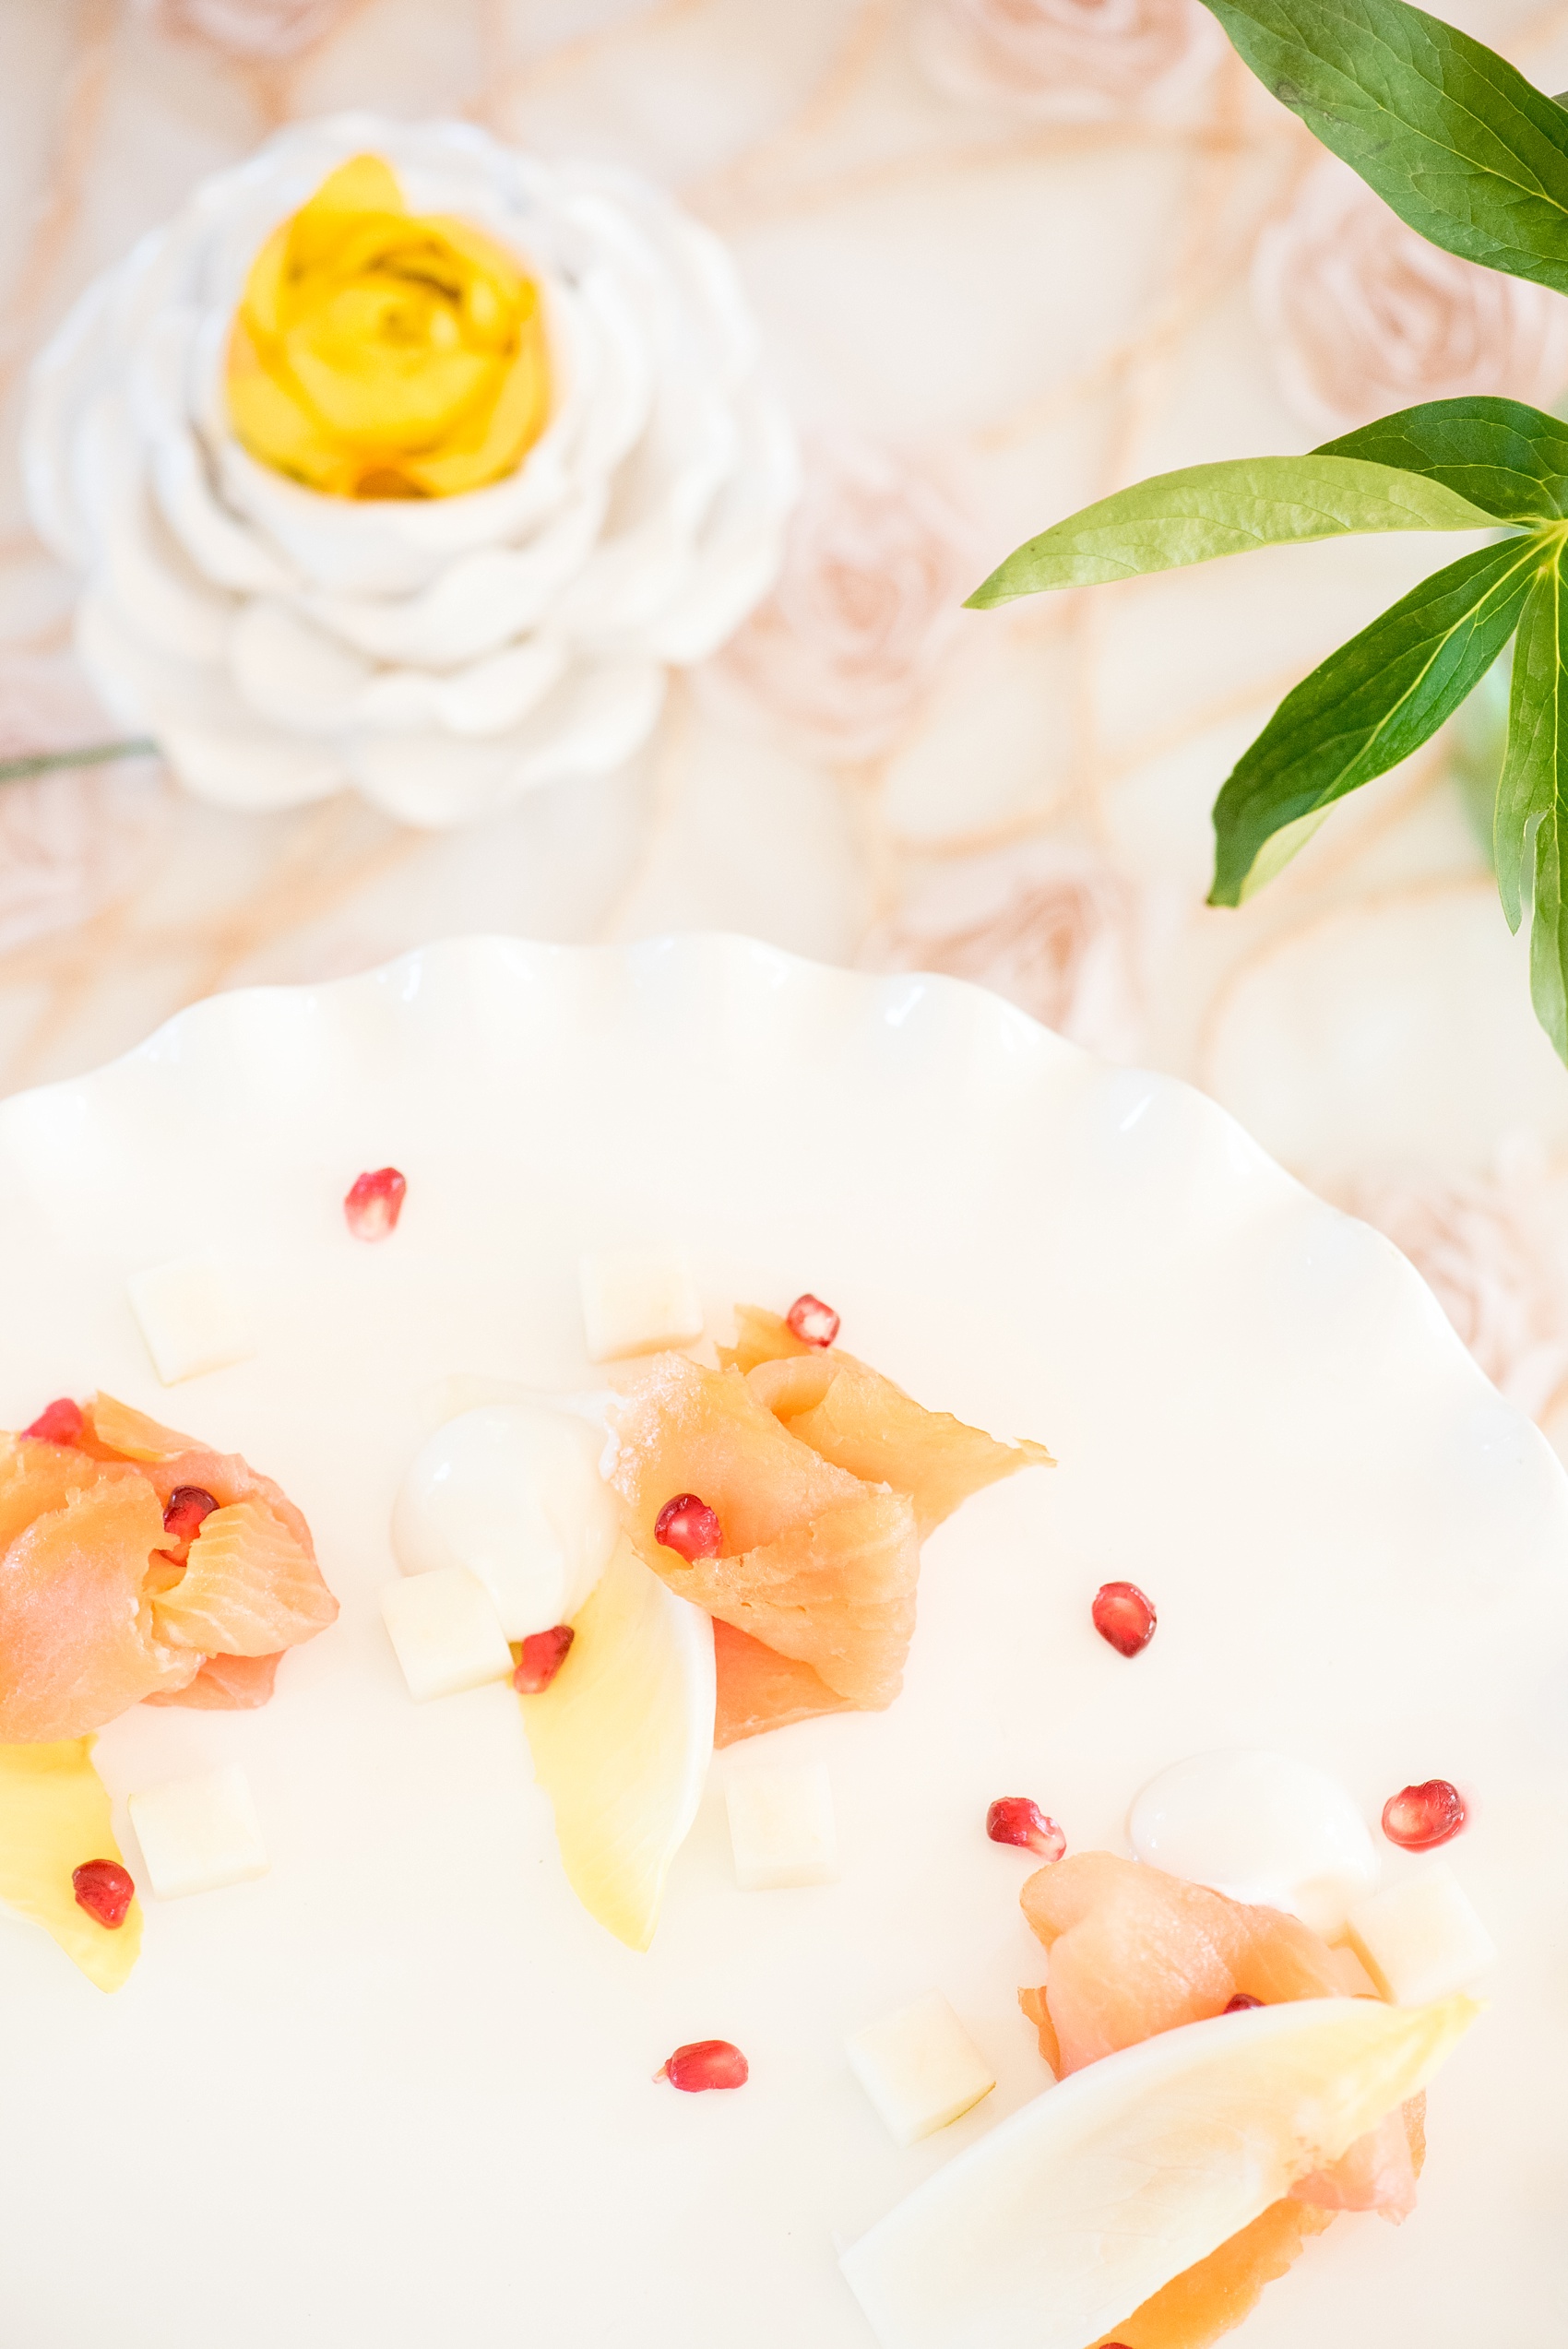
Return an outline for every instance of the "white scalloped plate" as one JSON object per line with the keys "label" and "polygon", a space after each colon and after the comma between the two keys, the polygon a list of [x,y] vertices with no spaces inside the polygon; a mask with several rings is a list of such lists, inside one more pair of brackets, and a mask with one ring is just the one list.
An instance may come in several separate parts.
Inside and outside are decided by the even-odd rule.
{"label": "white scalloped plate", "polygon": [[[32,1928],[0,1915],[0,2340],[19,2349],[868,2349],[834,2248],[1044,2082],[1014,1991],[1042,1973],[1015,1904],[1027,1864],[980,1832],[992,1796],[1031,1792],[1081,1847],[1120,1845],[1128,1799],[1159,1764],[1216,1742],[1274,1743],[1322,1762],[1375,1814],[1409,1778],[1453,1776],[1474,1813],[1451,1857],[1502,1946],[1489,2012],[1434,2089],[1420,2211],[1404,2229],[1342,2218],[1250,2320],[1248,2349],[1545,2343],[1568,2317],[1562,2083],[1568,2044],[1568,1484],[1537,1431],[1496,1398],[1393,1249],[1301,1191],[1211,1103],[1171,1081],[1104,1069],[983,992],[944,980],[848,976],[734,940],[684,940],[620,952],[479,942],[432,948],[361,980],[208,1001],[100,1074],[0,1105],[0,1425],[96,1383],[255,1459],[305,1507],[344,1613],[338,1628],[285,1662],[274,1704],[251,1716],[137,1708],[101,1741],[112,1792],[232,1759],[248,1771],[274,1859],[266,1880],[148,1910],[144,1957],[126,1989],[105,1999]],[[377,1618],[392,1491],[447,1374],[583,1382],[574,1268],[582,1247],[648,1240],[688,1250],[719,1335],[730,1301],[818,1290],[842,1310],[846,1340],[935,1406],[1050,1441],[1062,1464],[981,1494],[929,1544],[909,1686],[894,1710],[783,1733],[832,1765],[846,1857],[837,1886],[747,1896],[733,1888],[717,1770],[647,1957],[612,1943],[569,1896],[507,1690],[411,1705]],[[912,2152],[894,2148],[845,2069],[844,2034],[932,1986],[948,1995],[1000,2075],[996,2094]],[[229,1252],[255,1299],[264,1341],[255,1360],[167,1393],[157,1385],[124,1297],[129,1272],[208,1245]],[[733,2037],[754,2064],[743,2094],[683,2099],[650,2078],[678,2041]],[[354,1173],[391,1160],[410,1177],[403,1224],[383,1248],[348,1240],[339,1201]],[[1156,1597],[1158,1636],[1131,1665],[1092,1634],[1088,1596],[1123,1575]]]}

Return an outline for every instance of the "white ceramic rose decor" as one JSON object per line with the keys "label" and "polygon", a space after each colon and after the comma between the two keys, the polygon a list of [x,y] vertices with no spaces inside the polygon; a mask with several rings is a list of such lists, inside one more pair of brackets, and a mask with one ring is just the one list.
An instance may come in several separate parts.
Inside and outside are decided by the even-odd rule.
{"label": "white ceramic rose decor", "polygon": [[[89,289],[36,365],[23,450],[33,518],[49,546],[86,576],[77,621],[80,659],[119,722],[153,735],[191,791],[232,808],[278,809],[352,786],[396,819],[435,827],[481,817],[538,785],[607,770],[626,760],[655,727],[670,667],[697,662],[721,644],[772,585],[798,480],[793,443],[781,409],[760,382],[756,336],[724,248],[660,192],[621,172],[539,162],[464,125],[404,125],[356,115],[291,127],[197,190],[183,212]],[[540,293],[551,368],[549,419],[514,471],[486,486],[441,496],[330,495],[257,460],[234,434],[225,388],[232,321],[258,253],[341,164],[366,153],[390,164],[413,215],[445,215],[515,254]]]}

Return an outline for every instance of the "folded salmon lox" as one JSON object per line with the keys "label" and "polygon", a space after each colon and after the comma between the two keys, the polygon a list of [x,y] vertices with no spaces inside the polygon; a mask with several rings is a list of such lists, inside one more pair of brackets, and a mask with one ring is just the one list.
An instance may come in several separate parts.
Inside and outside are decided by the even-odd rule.
{"label": "folded salmon lox", "polygon": [[149,1704],[224,1710],[256,1709],[266,1704],[274,1693],[277,1674],[284,1650],[263,1655],[214,1655],[207,1658],[194,1679],[184,1689],[170,1693],[156,1693],[144,1701]]}
{"label": "folded salmon lox", "polygon": [[751,1392],[789,1430],[824,1458],[866,1482],[882,1483],[911,1497],[921,1539],[976,1491],[1031,1465],[1055,1465],[1047,1447],[1030,1440],[1007,1444],[948,1414],[928,1410],[884,1375],[849,1353],[803,1346],[781,1318],[752,1306],[739,1308],[740,1339],[720,1359],[744,1372]]}
{"label": "folded salmon lox", "polygon": [[[1297,1919],[1277,1909],[1247,1904],[1135,1861],[1093,1850],[1051,1864],[1028,1878],[1020,1895],[1027,1920],[1049,1953],[1049,1981],[1019,1992],[1020,2006],[1038,2032],[1041,2054],[1059,2078],[1162,2032],[1223,2014],[1238,1994],[1266,2005],[1348,1995],[1345,1958]],[[1424,2094],[1392,2110],[1329,2167],[1298,2178],[1287,2198],[1150,2298],[1114,2331],[1119,2349],[1204,2349],[1251,2312],[1266,2284],[1283,2274],[1310,2238],[1343,2210],[1374,2211],[1397,2224],[1412,2211],[1424,2154]]]}
{"label": "folded salmon lox", "polygon": [[[914,1628],[921,1539],[975,1489],[1051,1456],[1039,1443],[1004,1444],[945,1414],[932,1413],[855,1357],[802,1342],[780,1316],[746,1306],[738,1309],[739,1337],[715,1371],[677,1354],[659,1357],[630,1397],[622,1418],[615,1483],[635,1548],[670,1586],[708,1612],[731,1635],[717,1639],[719,1744],[845,1707],[882,1710],[897,1695]],[[719,1556],[688,1560],[658,1540],[659,1513],[675,1495],[695,1495],[718,1517],[723,1539]]]}
{"label": "folded salmon lox", "polygon": [[808,1664],[783,1655],[745,1632],[717,1618],[714,1626],[717,1693],[715,1744],[719,1750],[770,1729],[854,1708],[849,1700],[834,1691]]}
{"label": "folded salmon lox", "polygon": [[1028,1878],[1020,1894],[1026,1920],[1051,1954],[1047,1999],[1061,2054],[1055,2068],[1063,2075],[1161,2031],[1221,2013],[1238,1993],[1268,2003],[1342,1995],[1345,1982],[1342,1962],[1306,1925],[1277,1909],[1250,1905],[1111,1853],[1091,1850],[1045,1867]]}
{"label": "folded salmon lox", "polygon": [[[85,1408],[80,1439],[68,1445],[24,1436],[0,1440],[0,1744],[80,1738],[142,1699],[221,1706],[266,1702],[279,1653],[313,1636],[335,1619],[339,1606],[320,1575],[306,1520],[278,1487],[237,1456],[215,1453],[107,1396],[94,1396]],[[172,1494],[194,1488],[216,1502],[189,1540],[172,1543],[163,1523]]]}
{"label": "folded salmon lox", "polygon": [[[712,1370],[673,1354],[660,1358],[623,1416],[614,1483],[625,1508],[628,1532],[640,1556],[677,1593],[782,1655],[811,1667],[829,1689],[854,1704],[880,1710],[897,1695],[912,1630],[919,1556],[913,1513],[907,1497],[864,1484],[801,1443],[754,1397],[738,1371]],[[696,1493],[717,1515],[724,1538],[720,1556],[689,1561],[656,1538],[659,1513],[674,1492]]]}
{"label": "folded salmon lox", "polygon": [[156,1619],[165,1636],[208,1654],[261,1658],[311,1635],[335,1619],[338,1606],[323,1582],[312,1553],[261,1500],[250,1498],[221,1505],[206,1519],[192,1545],[183,1579],[153,1604]]}
{"label": "folded salmon lox", "polygon": [[851,1501],[788,1529],[772,1541],[738,1555],[688,1562],[666,1552],[658,1569],[671,1587],[711,1615],[756,1638],[778,1655],[810,1666],[828,1688],[858,1709],[883,1710],[897,1697],[914,1627],[919,1551],[913,1510],[907,1496],[874,1487]]}

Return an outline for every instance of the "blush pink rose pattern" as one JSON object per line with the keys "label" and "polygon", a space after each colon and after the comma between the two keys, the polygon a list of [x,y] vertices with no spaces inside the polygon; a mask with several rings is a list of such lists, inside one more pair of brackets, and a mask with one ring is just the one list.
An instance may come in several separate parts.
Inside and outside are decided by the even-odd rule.
{"label": "blush pink rose pattern", "polygon": [[203,42],[243,62],[287,63],[323,40],[351,14],[361,0],[138,0],[139,13],[164,34]]}
{"label": "blush pink rose pattern", "polygon": [[[49,932],[81,922],[132,886],[169,807],[166,790],[152,759],[140,759],[105,766],[55,769],[28,780],[0,782],[0,953],[14,950]],[[67,662],[8,652],[0,656],[0,760],[113,739],[115,731]]]}
{"label": "blush pink rose pattern", "polygon": [[1443,254],[1411,231],[1345,164],[1327,157],[1310,171],[1288,216],[1264,233],[1255,254],[1252,296],[1287,400],[1310,432],[1326,437],[1419,402],[1477,394],[1505,396],[1549,407],[1568,388],[1568,302],[1550,290]]}
{"label": "blush pink rose pattern", "polygon": [[1098,853],[1060,840],[1041,838],[988,855],[955,860],[937,869],[863,943],[858,960],[863,968],[884,971],[932,971],[982,984],[1061,1034],[1110,1060],[1134,1060],[1146,1046],[1146,982],[1159,946],[1159,915],[1146,890]]}
{"label": "blush pink rose pattern", "polygon": [[1539,1179],[1526,1167],[1503,1169],[1493,1178],[1361,1183],[1346,1203],[1391,1239],[1425,1279],[1459,1336],[1502,1394],[1534,1418],[1544,1413],[1568,1376],[1568,1294]]}
{"label": "blush pink rose pattern", "polygon": [[1063,122],[1106,120],[1163,110],[1202,89],[1227,46],[1217,21],[1196,0],[934,0],[918,21],[916,51],[931,82],[955,99],[1035,119]]}
{"label": "blush pink rose pattern", "polygon": [[921,463],[868,445],[841,442],[808,450],[804,492],[790,527],[781,576],[774,592],[700,674],[704,695],[720,714],[749,714],[765,721],[769,734],[803,756],[830,762],[868,760],[891,748],[910,719],[959,621],[963,602],[983,575],[976,531],[956,502]]}

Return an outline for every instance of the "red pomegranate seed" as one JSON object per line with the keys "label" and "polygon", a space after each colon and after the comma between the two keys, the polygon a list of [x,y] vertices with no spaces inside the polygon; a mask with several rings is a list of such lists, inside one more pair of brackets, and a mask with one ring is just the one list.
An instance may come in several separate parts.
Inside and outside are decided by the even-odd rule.
{"label": "red pomegranate seed", "polygon": [[51,1402],[33,1422],[21,1432],[26,1436],[63,1445],[74,1444],[80,1439],[84,1426],[83,1413],[71,1398],[60,1398]]}
{"label": "red pomegranate seed", "polygon": [[1131,1657],[1141,1652],[1151,1641],[1157,1626],[1157,1615],[1152,1604],[1137,1586],[1126,1582],[1111,1582],[1100,1587],[1092,1604],[1092,1620],[1099,1634],[1124,1656]]}
{"label": "red pomegranate seed", "polygon": [[72,1879],[76,1903],[105,1928],[114,1930],[123,1926],[135,1894],[135,1881],[122,1864],[105,1859],[92,1859],[74,1869]]}
{"label": "red pomegranate seed", "polygon": [[219,1505],[214,1496],[204,1489],[192,1486],[181,1486],[173,1489],[163,1514],[163,1530],[175,1540],[187,1543],[194,1538],[205,1520]]}
{"label": "red pomegranate seed", "polygon": [[654,2078],[667,2081],[677,2089],[689,2093],[737,2089],[748,2081],[749,2068],[745,2056],[732,2044],[719,2040],[706,2040],[679,2046]]}
{"label": "red pomegranate seed", "polygon": [[344,1201],[344,1210],[350,1231],[357,1240],[377,1242],[388,1237],[397,1226],[407,1192],[406,1179],[396,1168],[386,1167],[374,1172],[362,1173],[353,1182]]}
{"label": "red pomegranate seed", "polygon": [[513,1685],[520,1693],[539,1694],[548,1689],[559,1671],[576,1635],[571,1626],[558,1625],[545,1631],[527,1636],[521,1643],[521,1655],[513,1674]]}
{"label": "red pomegranate seed", "polygon": [[1439,1846],[1459,1833],[1467,1821],[1467,1807],[1457,1789],[1449,1781],[1435,1779],[1406,1787],[1385,1803],[1382,1815],[1383,1832],[1391,1842],[1405,1849],[1424,1850]]}
{"label": "red pomegranate seed", "polygon": [[797,1298],[785,1317],[789,1328],[798,1338],[814,1347],[823,1348],[830,1347],[837,1336],[840,1326],[840,1317],[834,1310],[808,1291]]}
{"label": "red pomegranate seed", "polygon": [[998,1798],[990,1805],[986,1817],[986,1833],[992,1842],[1028,1848],[1043,1860],[1058,1861],[1065,1853],[1066,1840],[1062,1829],[1026,1797]]}
{"label": "red pomegranate seed", "polygon": [[686,1493],[674,1497],[664,1505],[655,1523],[655,1539],[659,1545],[671,1548],[689,1562],[723,1554],[723,1531],[716,1513],[695,1494]]}
{"label": "red pomegranate seed", "polygon": [[1238,1993],[1230,1999],[1223,2012],[1229,2014],[1261,2007],[1265,2002],[1251,1994]]}

